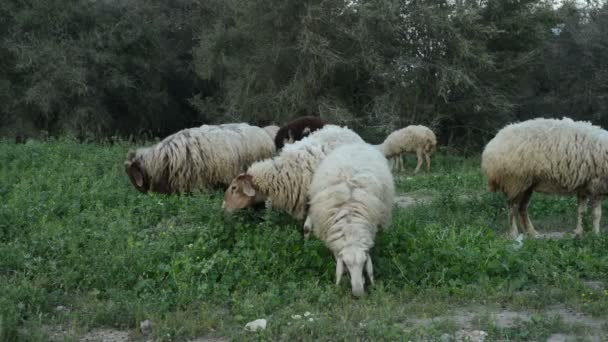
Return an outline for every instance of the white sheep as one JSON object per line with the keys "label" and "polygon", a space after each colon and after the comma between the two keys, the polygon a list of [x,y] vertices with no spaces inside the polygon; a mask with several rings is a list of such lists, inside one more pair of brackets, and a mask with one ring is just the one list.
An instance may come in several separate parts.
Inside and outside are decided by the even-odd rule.
{"label": "white sheep", "polygon": [[345,267],[350,274],[353,295],[358,297],[363,294],[365,279],[363,275],[364,265],[371,284],[373,284],[373,267],[369,251],[374,245],[374,241],[377,231],[387,229],[391,222],[394,194],[393,178],[387,160],[380,151],[371,145],[358,143],[341,146],[328,155],[321,163],[315,173],[308,194],[310,199],[308,215],[305,224],[305,231],[312,229],[315,236],[322,240],[332,252],[336,260],[336,284],[339,284]]}
{"label": "white sheep", "polygon": [[321,161],[338,146],[350,143],[364,143],[360,136],[348,128],[331,125],[326,125],[325,127],[312,133],[304,139],[285,146],[280,154],[272,159],[257,162],[250,166],[248,170],[234,179],[226,190],[223,206],[226,212],[230,212],[247,207],[251,207],[259,203],[266,201],[268,207],[283,211],[298,219],[304,219],[307,203],[307,192],[315,170]]}
{"label": "white sheep", "polygon": [[133,185],[140,191],[144,192],[151,191],[163,193],[181,193],[212,188],[216,186],[229,184],[232,179],[254,162],[272,156],[275,149],[273,139],[261,128],[242,123],[236,124],[206,125],[196,128],[185,129],[169,136],[154,146],[142,148],[129,152],[125,164],[127,173]]}
{"label": "white sheep", "polygon": [[264,126],[263,128],[270,136],[273,140],[273,142],[275,138],[277,134],[277,133],[280,129],[280,127],[275,125]]}
{"label": "white sheep", "polygon": [[403,162],[402,155],[407,152],[415,152],[417,156],[417,166],[414,173],[418,173],[423,163],[423,157],[426,161],[427,172],[430,170],[430,158],[436,149],[437,141],[436,137],[432,130],[422,125],[411,125],[393,132],[389,134],[382,144],[377,146],[384,154],[395,166],[397,170],[403,169]]}
{"label": "white sheep", "polygon": [[532,236],[538,235],[529,218],[527,208],[533,192],[567,195],[576,193],[578,201],[578,219],[574,234],[579,235],[583,234],[582,217],[586,210],[587,200],[591,201],[593,209],[593,231],[599,234],[601,211],[601,199],[608,191],[608,132],[588,122],[574,121],[568,118],[552,119],[537,118],[519,123],[511,124],[501,129],[485,148],[482,155],[482,169],[487,178],[489,190],[493,192],[499,191],[505,194],[508,201],[509,213],[510,235],[514,238],[518,236],[516,217],[518,213],[525,231]]}

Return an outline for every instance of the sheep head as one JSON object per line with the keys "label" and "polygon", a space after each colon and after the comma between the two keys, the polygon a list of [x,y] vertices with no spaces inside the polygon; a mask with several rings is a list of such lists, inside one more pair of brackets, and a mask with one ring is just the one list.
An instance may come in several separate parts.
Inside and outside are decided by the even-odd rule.
{"label": "sheep head", "polygon": [[135,188],[141,192],[147,192],[150,188],[150,180],[148,175],[145,169],[139,160],[136,160],[136,153],[133,151],[129,151],[125,165],[126,172],[131,182],[135,187]]}
{"label": "sheep head", "polygon": [[167,167],[162,168],[159,173],[150,172],[146,165],[145,160],[136,151],[129,151],[125,165],[126,172],[131,182],[137,190],[144,193],[151,191],[165,194],[169,194],[173,192],[169,182],[169,171]]}
{"label": "sheep head", "polygon": [[251,207],[264,200],[261,194],[256,189],[251,175],[243,173],[234,178],[228,188],[226,189],[224,199],[222,206],[225,212],[231,212],[248,207]]}
{"label": "sheep head", "polygon": [[350,246],[343,249],[336,256],[336,284],[339,284],[343,273],[345,272],[345,268],[349,272],[351,280],[352,294],[356,297],[361,297],[364,293],[365,278],[363,274],[364,268],[366,273],[367,273],[371,283],[373,284],[373,267],[371,258],[368,253],[360,248],[352,246]]}

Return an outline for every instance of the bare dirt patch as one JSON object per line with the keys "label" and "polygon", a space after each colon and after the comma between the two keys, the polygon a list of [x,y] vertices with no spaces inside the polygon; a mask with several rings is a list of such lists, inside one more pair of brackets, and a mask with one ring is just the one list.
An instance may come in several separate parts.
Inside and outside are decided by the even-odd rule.
{"label": "bare dirt patch", "polygon": [[225,342],[229,341],[229,339],[220,337],[200,337],[190,341],[191,342]]}
{"label": "bare dirt patch", "polygon": [[[522,323],[531,322],[534,316],[553,317],[558,316],[564,324],[581,326],[586,328],[589,333],[585,338],[591,341],[598,341],[602,340],[602,330],[606,324],[606,320],[590,317],[574,310],[566,308],[564,305],[558,304],[547,308],[539,312],[523,310],[524,311],[517,311],[505,309],[501,310],[491,310],[485,307],[481,307],[461,308],[453,310],[447,314],[429,318],[411,317],[405,325],[411,327],[420,326],[425,326],[448,321],[453,323],[460,330],[454,335],[445,336],[445,339],[458,341],[463,340],[472,340],[483,341],[485,337],[482,330],[477,330],[483,325],[484,317],[487,317],[493,325],[499,328],[512,328]],[[565,334],[553,334],[549,340],[556,341],[570,341],[580,339],[580,337],[573,336]]]}
{"label": "bare dirt patch", "polygon": [[105,328],[104,328],[102,329],[95,329],[86,334],[79,339],[80,342],[125,342],[129,341],[129,332]]}
{"label": "bare dirt patch", "polygon": [[83,342],[126,342],[131,340],[128,332],[109,328],[103,328],[95,329],[77,338],[80,334],[72,328],[60,325],[55,325],[51,326],[46,326],[45,329],[50,341],[64,341],[68,339],[74,339]]}

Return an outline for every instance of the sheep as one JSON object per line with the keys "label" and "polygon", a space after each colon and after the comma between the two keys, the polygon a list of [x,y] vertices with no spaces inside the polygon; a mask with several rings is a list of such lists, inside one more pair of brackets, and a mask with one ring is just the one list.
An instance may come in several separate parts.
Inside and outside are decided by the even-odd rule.
{"label": "sheep", "polygon": [[229,184],[232,179],[254,162],[272,156],[275,150],[273,141],[266,132],[261,128],[242,123],[237,124],[206,125],[196,128],[185,129],[169,136],[156,145],[129,151],[125,165],[128,176],[134,186],[141,192],[151,191],[168,194],[175,193],[187,193],[196,190],[204,190],[213,188],[219,185]]}
{"label": "sheep", "polygon": [[280,129],[280,127],[275,125],[264,126],[263,128],[270,136],[273,140],[273,142],[275,138],[277,134],[277,133]]}
{"label": "sheep", "polygon": [[322,128],[326,123],[320,118],[312,116],[305,116],[293,120],[279,129],[275,136],[275,145],[277,151],[281,150],[286,144],[290,144],[300,140],[317,130]]}
{"label": "sheep", "polygon": [[416,152],[417,158],[417,166],[414,173],[418,173],[423,163],[423,157],[426,161],[427,172],[430,171],[430,157],[436,151],[437,140],[433,131],[426,127],[421,125],[411,125],[393,132],[389,134],[382,144],[377,147],[384,153],[385,157],[391,160],[397,170],[401,170],[403,166],[402,154],[406,152]]}
{"label": "sheep", "polygon": [[305,224],[305,231],[312,230],[315,236],[323,241],[332,252],[336,260],[336,284],[339,284],[345,267],[350,274],[352,294],[357,297],[363,296],[365,280],[363,273],[364,268],[373,286],[373,266],[369,251],[374,245],[374,241],[377,231],[385,230],[390,227],[394,197],[394,182],[387,160],[379,150],[370,145],[358,143],[340,146],[328,155],[321,163],[314,174],[308,194],[310,200],[308,214]]}
{"label": "sheep", "polygon": [[363,143],[362,139],[350,129],[333,125],[327,125],[322,129],[317,131],[300,141],[286,146],[280,154],[273,158],[257,162],[250,166],[246,172],[237,176],[226,190],[223,205],[224,210],[229,213],[264,202],[266,202],[267,207],[287,212],[296,219],[304,219],[307,205],[307,192],[315,170],[324,157],[338,146],[350,143]]}
{"label": "sheep", "polygon": [[533,192],[567,195],[576,193],[578,201],[578,218],[574,235],[579,236],[583,234],[582,218],[589,199],[593,208],[593,231],[598,235],[601,215],[601,199],[608,191],[608,132],[588,122],[574,121],[568,118],[558,119],[539,118],[508,125],[499,131],[496,135],[486,146],[482,154],[481,166],[487,180],[489,192],[504,192],[508,202],[510,230],[509,234],[513,239],[518,236],[516,217],[518,213],[525,231],[533,238],[538,235],[530,220],[527,209]]}

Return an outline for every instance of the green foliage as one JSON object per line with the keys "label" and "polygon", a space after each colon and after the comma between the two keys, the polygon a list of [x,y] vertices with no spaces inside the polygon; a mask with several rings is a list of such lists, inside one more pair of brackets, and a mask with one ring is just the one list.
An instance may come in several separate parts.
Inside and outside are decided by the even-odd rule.
{"label": "green foliage", "polygon": [[187,0],[168,3],[162,1],[94,2],[45,0],[41,1],[4,1],[0,8],[6,12],[7,30],[0,31],[2,42],[0,53],[6,73],[1,73],[0,88],[7,101],[3,101],[0,113],[8,119],[2,123],[14,128],[19,133],[34,133],[38,130],[46,130],[53,134],[69,133],[83,137],[98,138],[114,134],[137,134],[147,130],[164,134],[174,131],[196,119],[196,114],[186,103],[196,88],[196,80],[190,68],[191,59],[192,29],[198,21],[192,12],[197,13],[198,5]]}
{"label": "green foliage", "polygon": [[606,5],[591,5],[581,8],[567,2],[559,8],[544,0],[506,1],[365,1],[321,0],[305,1],[191,1],[97,1],[92,3],[76,1],[10,1],[0,3],[0,116],[0,136],[72,134],[81,140],[133,135],[137,137],[164,136],[183,128],[212,122],[245,121],[259,125],[282,124],[296,116],[312,114],[358,129],[367,140],[378,143],[392,130],[410,124],[425,124],[435,129],[441,144],[476,151],[505,123],[530,117],[564,115],[604,123],[606,80]]}
{"label": "green foliage", "polygon": [[[435,159],[433,172],[397,178],[398,192],[429,199],[425,204],[395,210],[392,230],[379,234],[373,254],[377,284],[364,300],[351,299],[348,281],[338,287],[333,284],[335,267],[331,254],[318,239],[302,240],[301,223],[275,211],[246,211],[226,217],[221,211],[221,193],[186,196],[143,195],[132,188],[121,165],[129,145],[119,142],[113,145],[79,144],[66,138],[45,143],[32,141],[22,146],[0,141],[0,340],[46,340],[44,326],[64,323],[87,329],[103,326],[136,329],[140,320],[151,319],[155,325],[154,335],[160,340],[180,340],[208,334],[243,339],[256,338],[241,329],[246,322],[262,317],[270,319],[269,329],[258,336],[265,339],[289,339],[332,340],[344,338],[393,339],[403,335],[424,340],[453,330],[449,325],[425,329],[404,330],[403,324],[413,312],[426,312],[449,302],[494,301],[543,307],[558,299],[602,316],[608,306],[608,298],[600,293],[581,298],[580,279],[608,280],[606,276],[608,237],[586,235],[583,239],[527,240],[520,250],[514,249],[513,242],[502,237],[507,228],[504,198],[499,195],[486,193],[478,157],[467,159],[439,154]],[[572,199],[538,196],[532,200],[531,215],[540,230],[573,229],[576,206]],[[291,315],[312,312],[313,321],[295,321]],[[539,293],[525,300],[517,299],[521,290]],[[515,331],[497,330],[491,333],[512,338]],[[68,312],[58,312],[55,308],[60,305],[70,308]],[[559,292],[545,292],[545,288],[556,288]]]}

